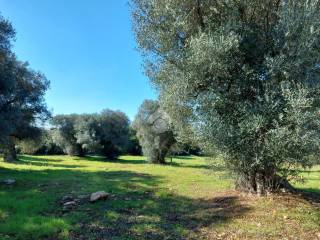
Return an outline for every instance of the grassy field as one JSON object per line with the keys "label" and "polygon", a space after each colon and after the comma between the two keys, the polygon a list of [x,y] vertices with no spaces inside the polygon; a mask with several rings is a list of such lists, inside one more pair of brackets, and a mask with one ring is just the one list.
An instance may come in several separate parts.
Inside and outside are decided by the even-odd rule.
{"label": "grassy field", "polygon": [[[107,161],[97,157],[82,158],[62,156],[20,156],[21,161],[13,164],[0,162],[0,180],[12,178],[17,180],[16,184],[9,186],[0,184],[0,239],[19,239],[23,240],[34,239],[144,239],[290,239],[320,239],[320,166],[303,173],[307,180],[304,185],[297,183],[297,187],[313,194],[313,200],[304,196],[287,194],[270,196],[261,198],[239,194],[233,190],[232,180],[224,170],[209,170],[204,159],[196,157],[174,158],[173,163],[165,166],[157,166],[146,163],[143,157],[124,156],[115,161]],[[99,190],[107,191],[110,195],[107,200],[94,203],[83,201],[69,211],[64,210],[59,201],[68,194],[76,198]]]}

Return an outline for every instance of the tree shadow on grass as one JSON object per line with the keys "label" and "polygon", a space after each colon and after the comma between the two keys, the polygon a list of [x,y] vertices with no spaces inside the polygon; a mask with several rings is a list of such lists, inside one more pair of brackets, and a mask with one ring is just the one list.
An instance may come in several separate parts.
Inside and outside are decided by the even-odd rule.
{"label": "tree shadow on grass", "polygon": [[[297,189],[297,192],[304,198],[313,204],[320,206],[320,184],[318,188],[314,187],[312,187],[302,186]],[[305,179],[306,183],[309,181],[318,182],[319,179],[317,178],[320,172],[320,170],[310,169],[306,170],[301,170],[300,172],[305,174],[304,177],[304,181]]]}
{"label": "tree shadow on grass", "polygon": [[302,189],[298,189],[297,192],[299,194],[306,200],[313,205],[320,207],[320,189],[312,188],[304,188]]}
{"label": "tree shadow on grass", "polygon": [[62,160],[55,159],[51,159],[35,157],[23,155],[22,155],[20,156],[19,157],[19,161],[16,161],[15,164],[22,164],[36,166],[50,167],[69,168],[73,169],[74,168],[84,167],[84,166],[72,164],[73,165],[60,164],[56,164],[51,162],[62,162]]}
{"label": "tree shadow on grass", "polygon": [[74,160],[79,160],[94,161],[101,161],[105,162],[110,160],[109,159],[103,156],[87,155],[85,156],[81,156],[83,157],[78,156],[74,156]]}
{"label": "tree shadow on grass", "polygon": [[[167,159],[165,164],[158,164],[158,166],[164,166],[179,167],[188,168],[203,169],[207,169],[211,168],[207,165],[203,164],[185,164],[172,161],[171,163],[171,161]],[[128,159],[116,159],[114,160],[108,160],[108,162],[116,163],[121,164],[153,164],[143,159],[136,159],[132,160]],[[155,165],[157,165],[156,163]]]}
{"label": "tree shadow on grass", "polygon": [[142,159],[131,159],[133,160],[127,159],[119,159],[121,158],[113,159],[109,159],[105,157],[101,156],[93,156],[87,155],[89,156],[80,157],[76,157],[75,160],[80,160],[93,161],[97,161],[113,163],[126,164],[148,164],[148,162],[146,160]]}
{"label": "tree shadow on grass", "polygon": [[305,199],[311,203],[316,205],[320,207],[320,188],[301,187],[300,187],[297,189],[297,193],[299,194]]}
{"label": "tree shadow on grass", "polygon": [[122,164],[150,164],[147,160],[141,159],[134,160],[120,159],[116,159],[110,162],[112,162]]}
{"label": "tree shadow on grass", "polygon": [[189,164],[185,164],[174,162],[169,162],[165,165],[169,166],[176,167],[191,168],[198,169],[209,169],[210,167],[210,166],[203,164],[191,164],[193,165]]}
{"label": "tree shadow on grass", "polygon": [[218,197],[207,200],[199,199],[193,199],[173,194],[165,194],[158,196],[152,191],[147,194],[136,194],[127,192],[125,196],[131,196],[130,200],[121,204],[121,207],[113,207],[111,203],[108,208],[103,209],[106,213],[106,218],[96,221],[100,217],[94,216],[95,221],[89,222],[85,220],[81,225],[82,228],[77,231],[73,232],[74,239],[149,239],[155,240],[170,239],[197,239],[197,235],[200,230],[207,227],[214,228],[223,223],[227,222],[233,218],[241,216],[251,209],[247,206],[243,205],[236,196],[232,196]]}
{"label": "tree shadow on grass", "polygon": [[[114,159],[110,159],[100,156],[92,156],[88,155],[90,156],[80,157],[75,157],[75,160],[97,161],[98,161],[121,164],[132,164],[136,165],[141,164],[150,164],[147,160],[143,159],[120,159],[122,158]],[[175,163],[173,159],[172,163],[169,158],[167,159],[166,160],[166,164],[160,164],[164,166],[181,167],[185,168],[204,169],[208,169],[212,168],[209,165],[205,164],[189,164],[187,161],[186,164],[176,162]],[[191,156],[175,156],[174,159],[184,160],[193,160],[195,159]]]}
{"label": "tree shadow on grass", "polygon": [[[161,185],[165,179],[159,176],[129,171],[112,171],[86,172],[68,169],[48,169],[43,171],[0,169],[0,176],[17,179],[17,185],[10,187],[0,185],[1,198],[0,203],[0,209],[8,213],[7,221],[0,221],[0,237],[5,235],[19,239],[59,239],[59,234],[66,229],[71,228],[69,239],[185,239],[196,239],[197,233],[201,228],[210,227],[214,228],[234,218],[244,214],[251,209],[240,201],[237,196],[225,196],[208,199],[195,199],[167,192]],[[59,202],[62,196],[71,194],[76,196],[102,190],[111,194],[107,200],[99,202],[93,204],[86,202],[78,206],[70,212],[64,213]]]}
{"label": "tree shadow on grass", "polygon": [[37,155],[32,156],[30,155],[19,155],[19,159],[21,160],[22,159],[28,161],[35,161],[52,162],[61,162],[65,161],[62,159],[58,159],[58,158],[62,158],[66,156],[64,155],[58,156],[54,156],[56,158],[52,158],[53,156],[48,156],[49,158],[38,157]]}
{"label": "tree shadow on grass", "polygon": [[191,156],[174,156],[174,158],[182,160],[194,160],[196,156],[189,155]]}

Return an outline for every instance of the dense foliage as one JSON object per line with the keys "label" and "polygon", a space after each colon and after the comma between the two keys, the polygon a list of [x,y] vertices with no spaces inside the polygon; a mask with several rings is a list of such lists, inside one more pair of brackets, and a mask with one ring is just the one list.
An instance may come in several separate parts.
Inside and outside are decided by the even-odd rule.
{"label": "dense foliage", "polygon": [[125,114],[119,111],[104,110],[99,114],[84,114],[80,115],[76,114],[66,115],[58,115],[53,118],[51,122],[54,128],[54,140],[64,151],[66,153],[70,155],[75,155],[82,156],[87,153],[101,154],[109,158],[114,158],[126,151],[129,137],[129,119]]}
{"label": "dense foliage", "polygon": [[49,86],[49,82],[44,76],[44,75],[29,68],[28,63],[22,62],[18,60],[13,52],[11,43],[15,36],[15,32],[11,24],[0,16],[0,147],[4,154],[4,159],[7,161],[11,161],[16,159],[15,148],[15,144],[17,140],[29,138],[30,139],[39,136],[40,132],[37,126],[40,122],[46,120],[49,115],[44,99],[44,95]]}
{"label": "dense foliage", "polygon": [[54,129],[53,137],[54,141],[58,146],[62,148],[65,153],[69,155],[74,155],[83,156],[84,152],[82,146],[77,140],[76,134],[77,134],[76,130],[76,126],[78,122],[79,115],[73,114],[69,114],[71,115],[58,115],[54,116],[51,120],[51,123]]}
{"label": "dense foliage", "polygon": [[133,123],[133,128],[137,131],[137,136],[142,147],[143,152],[147,157],[150,162],[155,163],[165,163],[165,158],[171,147],[175,143],[175,139],[169,119],[165,112],[161,110],[158,101],[149,100],[145,100],[142,105],[141,105]]}
{"label": "dense foliage", "polygon": [[130,155],[141,155],[142,153],[142,149],[139,143],[139,140],[138,140],[136,131],[134,130],[132,126],[130,126],[129,131],[129,138],[128,142],[127,149],[126,153]]}
{"label": "dense foliage", "polygon": [[243,190],[261,193],[274,190],[295,174],[298,167],[306,167],[310,165],[309,154],[319,154],[319,123],[320,23],[320,2],[316,0],[303,1],[297,0],[252,0],[248,1],[228,0],[215,1],[204,0],[132,0],[134,27],[137,41],[144,56],[146,73],[159,91],[162,106],[169,115],[180,133],[185,136],[195,133],[199,143],[210,152],[223,154],[227,164],[238,176],[237,186]]}
{"label": "dense foliage", "polygon": [[29,139],[24,139],[20,141],[18,141],[16,147],[18,151],[20,154],[39,155],[39,154],[44,155],[59,155],[64,153],[62,149],[57,144],[54,139],[55,131],[53,130],[44,129],[40,129],[41,133],[40,135],[35,138]]}

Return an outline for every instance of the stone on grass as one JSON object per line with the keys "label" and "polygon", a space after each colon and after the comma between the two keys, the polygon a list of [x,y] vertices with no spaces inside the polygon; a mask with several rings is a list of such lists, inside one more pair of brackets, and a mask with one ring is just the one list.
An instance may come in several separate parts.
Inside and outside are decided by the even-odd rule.
{"label": "stone on grass", "polygon": [[63,204],[64,207],[69,207],[77,205],[76,204],[76,202],[74,201],[70,201]]}
{"label": "stone on grass", "polygon": [[101,191],[93,193],[92,193],[90,197],[90,202],[95,202],[99,200],[105,199],[109,196],[108,195],[105,191]]}
{"label": "stone on grass", "polygon": [[65,195],[67,196],[64,196],[61,198],[61,202],[69,202],[74,200],[74,198],[70,195]]}

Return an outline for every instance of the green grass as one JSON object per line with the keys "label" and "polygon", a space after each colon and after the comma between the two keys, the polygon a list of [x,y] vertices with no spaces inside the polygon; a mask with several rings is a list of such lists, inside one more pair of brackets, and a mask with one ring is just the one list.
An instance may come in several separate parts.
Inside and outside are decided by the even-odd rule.
{"label": "green grass", "polygon": [[309,170],[302,171],[302,175],[306,180],[306,182],[301,183],[295,185],[299,188],[301,188],[307,191],[309,191],[315,193],[320,194],[320,165]]}
{"label": "green grass", "polygon": [[[198,157],[174,158],[172,164],[161,166],[148,164],[143,157],[123,156],[118,160],[110,161],[97,157],[87,157],[83,158],[63,156],[21,156],[19,162],[11,164],[0,162],[0,179],[15,178],[18,182],[12,186],[0,185],[0,239],[121,239],[263,239],[295,238],[300,239],[315,239],[320,232],[320,208],[302,197],[289,195],[259,198],[242,195],[234,191],[232,180],[224,170],[211,171],[207,167],[205,159]],[[112,194],[106,201],[94,203],[85,202],[69,212],[64,212],[59,201],[65,195],[79,196],[102,190]],[[320,166],[303,173],[307,180],[304,185],[296,184],[300,188],[320,196]]]}

